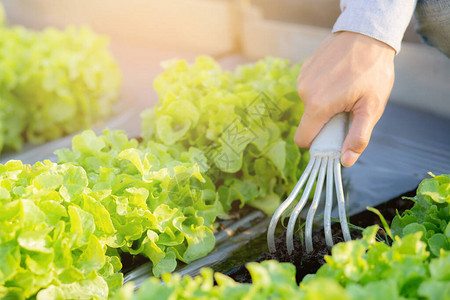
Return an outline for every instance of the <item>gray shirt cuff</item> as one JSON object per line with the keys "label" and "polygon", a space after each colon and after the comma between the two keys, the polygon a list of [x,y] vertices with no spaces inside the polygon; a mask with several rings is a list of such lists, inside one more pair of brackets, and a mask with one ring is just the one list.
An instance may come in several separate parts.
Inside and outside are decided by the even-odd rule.
{"label": "gray shirt cuff", "polygon": [[342,12],[334,26],[332,32],[347,31],[359,33],[373,38],[385,43],[394,48],[397,53],[400,51],[402,38],[413,14],[417,0],[341,0],[341,8]]}

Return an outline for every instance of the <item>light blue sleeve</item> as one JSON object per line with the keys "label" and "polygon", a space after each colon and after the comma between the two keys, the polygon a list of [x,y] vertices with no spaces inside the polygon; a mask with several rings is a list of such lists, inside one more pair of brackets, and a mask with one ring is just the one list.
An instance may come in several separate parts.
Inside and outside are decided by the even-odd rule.
{"label": "light blue sleeve", "polygon": [[401,41],[412,16],[416,4],[416,0],[341,0],[341,8],[342,12],[335,24],[333,28],[333,32],[343,31],[347,31],[359,33],[366,35],[383,42],[395,49],[397,53],[401,50]]}

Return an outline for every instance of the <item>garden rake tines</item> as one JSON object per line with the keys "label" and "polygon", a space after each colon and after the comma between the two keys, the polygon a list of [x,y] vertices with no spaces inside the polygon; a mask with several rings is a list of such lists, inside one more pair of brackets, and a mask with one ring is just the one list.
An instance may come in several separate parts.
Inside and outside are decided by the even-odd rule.
{"label": "garden rake tines", "polygon": [[310,152],[311,158],[304,172],[288,198],[281,204],[275,212],[269,225],[267,238],[269,250],[273,253],[276,249],[274,236],[278,221],[282,215],[290,206],[294,201],[307,180],[306,186],[300,200],[293,210],[288,223],[286,237],[287,249],[290,256],[294,250],[294,231],[297,220],[308,199],[317,176],[317,182],[313,199],[306,217],[305,234],[305,246],[308,253],[313,250],[312,235],[312,229],[314,217],[319,203],[326,174],[326,194],[324,218],[324,228],[326,243],[329,247],[333,246],[333,242],[331,230],[331,214],[333,198],[333,185],[335,186],[340,222],[345,242],[351,240],[346,217],[345,202],[342,184],[340,158],[341,149],[345,137],[348,120],[348,113],[340,113],[333,117],[322,129],[313,142],[310,148]]}

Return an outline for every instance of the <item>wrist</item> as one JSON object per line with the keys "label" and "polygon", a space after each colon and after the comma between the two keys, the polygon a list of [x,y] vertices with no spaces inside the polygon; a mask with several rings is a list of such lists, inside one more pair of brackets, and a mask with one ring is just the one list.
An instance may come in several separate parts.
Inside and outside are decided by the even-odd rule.
{"label": "wrist", "polygon": [[333,33],[333,36],[338,39],[340,39],[345,43],[351,46],[351,48],[358,49],[364,51],[370,51],[368,52],[362,52],[368,55],[373,51],[380,55],[384,55],[388,57],[392,57],[393,58],[396,54],[396,50],[388,44],[384,42],[370,36],[363,34],[355,32],[347,31],[339,31]]}

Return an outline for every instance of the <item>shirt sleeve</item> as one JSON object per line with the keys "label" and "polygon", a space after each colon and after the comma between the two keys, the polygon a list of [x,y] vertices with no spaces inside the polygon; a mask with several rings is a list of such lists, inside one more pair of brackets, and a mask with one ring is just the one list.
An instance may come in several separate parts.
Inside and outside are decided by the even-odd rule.
{"label": "shirt sleeve", "polygon": [[414,11],[417,0],[341,0],[341,8],[342,12],[335,24],[332,31],[334,32],[345,31],[360,33],[366,35],[383,42],[394,48],[397,53],[400,51],[402,39]]}

